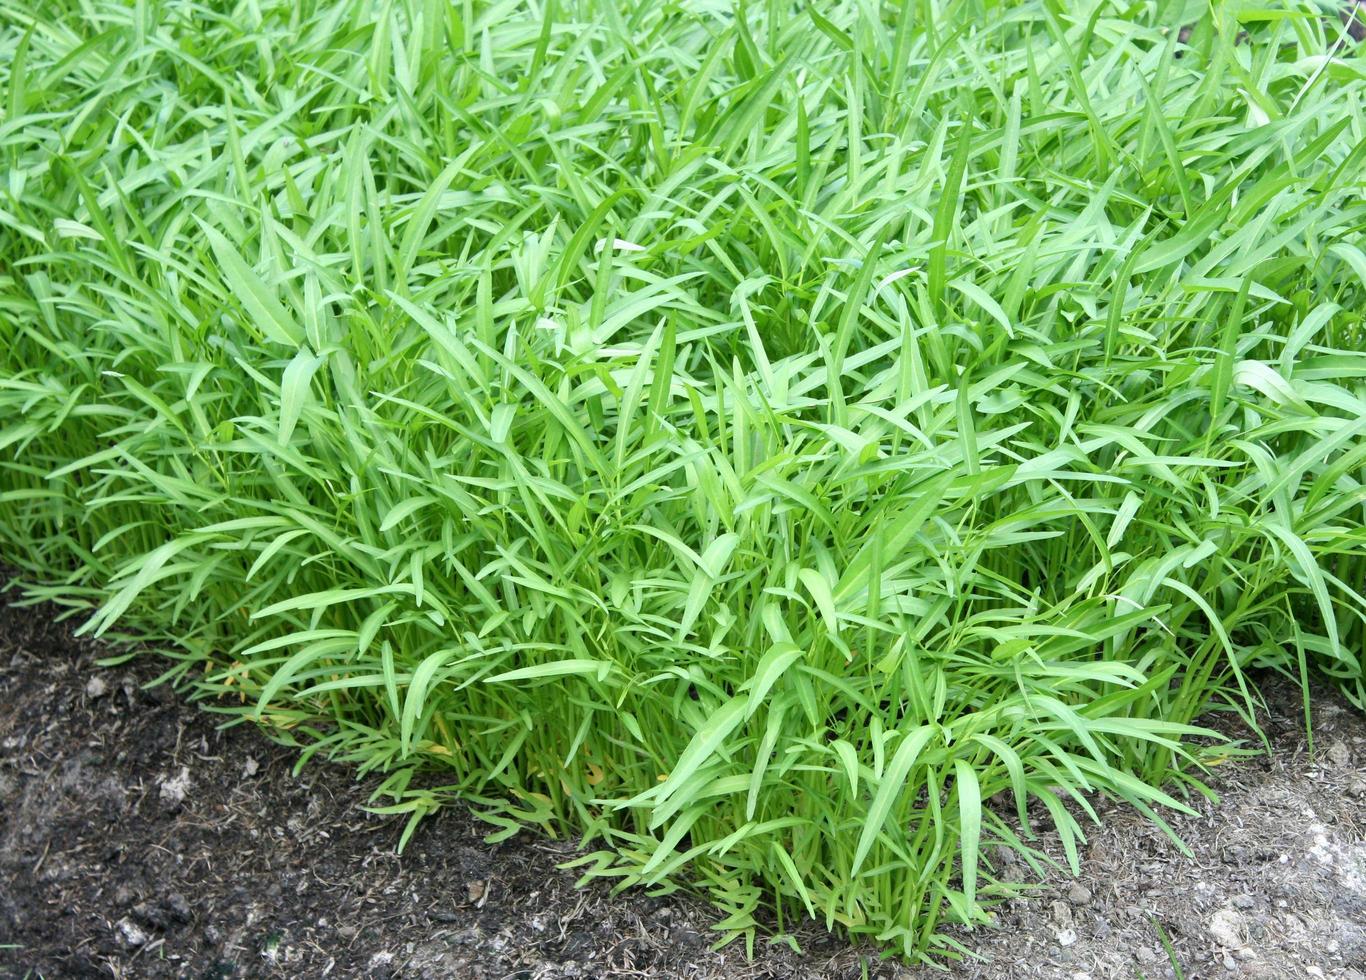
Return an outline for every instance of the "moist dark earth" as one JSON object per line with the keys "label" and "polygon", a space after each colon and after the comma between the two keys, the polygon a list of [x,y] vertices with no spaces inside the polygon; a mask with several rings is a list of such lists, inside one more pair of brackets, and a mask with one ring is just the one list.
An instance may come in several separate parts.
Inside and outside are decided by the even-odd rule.
{"label": "moist dark earth", "polygon": [[573,845],[524,835],[495,846],[481,840],[488,827],[454,806],[424,821],[401,856],[395,853],[403,819],[363,811],[372,783],[354,781],[351,771],[316,761],[294,776],[295,754],[247,728],[217,729],[217,719],[162,687],[146,687],[161,668],[150,656],[110,670],[94,665],[109,649],[73,637],[47,607],[17,607],[0,594],[0,977],[229,977],[686,978],[1069,978],[1366,978],[1366,721],[1332,693],[1316,692],[1315,752],[1309,753],[1296,689],[1269,681],[1267,730],[1275,752],[1218,766],[1212,774],[1222,802],[1197,804],[1200,815],[1171,821],[1195,853],[1187,858],[1159,831],[1123,807],[1100,804],[1105,826],[1090,833],[1079,881],[1060,872],[1035,892],[998,908],[994,927],[955,934],[982,958],[938,972],[879,960],[874,949],[852,948],[812,926],[794,937],[801,950],[760,937],[749,960],[740,942],[714,952],[714,912],[692,898],[574,888],[575,872],[557,867],[574,855]]}

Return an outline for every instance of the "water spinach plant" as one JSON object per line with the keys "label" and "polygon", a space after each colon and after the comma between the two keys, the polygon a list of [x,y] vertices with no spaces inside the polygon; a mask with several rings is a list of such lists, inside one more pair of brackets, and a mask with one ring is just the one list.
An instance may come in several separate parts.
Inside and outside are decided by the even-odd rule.
{"label": "water spinach plant", "polygon": [[1366,65],[1341,23],[1314,3],[1058,0],[687,0],[138,0],[0,0],[0,552],[35,598],[58,602],[91,633],[163,653],[167,675],[212,710],[379,777],[376,803],[411,819],[460,796],[506,835],[525,827],[584,840],[583,874],[631,885],[698,888],[718,904],[723,941],[807,916],[911,958],[951,956],[1002,894],[1001,847],[1041,867],[1036,829],[1057,827],[1061,859],[1076,864],[1094,798],[1119,798],[1156,821],[1204,789],[1202,768],[1227,747],[1196,734],[1211,709],[1257,719],[1260,678],[1326,679],[1363,705],[1366,478]]}

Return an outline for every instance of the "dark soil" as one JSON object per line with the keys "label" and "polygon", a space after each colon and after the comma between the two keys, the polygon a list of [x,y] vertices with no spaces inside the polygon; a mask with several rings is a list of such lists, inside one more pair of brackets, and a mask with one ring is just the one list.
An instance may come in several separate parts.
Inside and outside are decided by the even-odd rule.
{"label": "dark soil", "polygon": [[[245,728],[218,731],[215,717],[183,703],[169,689],[143,687],[159,670],[150,658],[105,671],[93,664],[103,652],[52,621],[52,609],[6,606],[0,595],[0,977],[226,977],[689,978],[819,978],[929,978],[841,943],[814,927],[798,937],[803,953],[761,939],[749,961],[740,943],[712,952],[714,914],[685,896],[610,895],[605,887],[574,888],[575,872],[557,869],[574,847],[525,835],[496,846],[482,842],[486,827],[454,806],[423,822],[402,857],[394,853],[403,820],[364,812],[368,788],[343,768],[316,763],[293,776],[294,753]],[[1043,892],[999,909],[998,928],[959,935],[986,960],[954,967],[948,975],[985,980],[1038,977],[1075,980],[1175,976],[1161,938],[1165,934],[1186,977],[1366,978],[1366,722],[1329,694],[1319,702],[1317,758],[1307,755],[1294,690],[1280,690],[1272,728],[1277,755],[1219,767],[1222,804],[1173,823],[1196,853],[1187,859],[1155,829],[1126,810],[1106,807],[1107,825],[1091,837],[1079,884],[1059,875]]]}

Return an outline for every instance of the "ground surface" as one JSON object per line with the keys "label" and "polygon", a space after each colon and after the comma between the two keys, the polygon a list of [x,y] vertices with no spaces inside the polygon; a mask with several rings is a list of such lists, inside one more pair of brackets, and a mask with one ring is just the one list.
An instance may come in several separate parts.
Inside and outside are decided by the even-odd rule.
{"label": "ground surface", "polygon": [[[402,857],[393,854],[401,823],[362,812],[366,790],[341,768],[314,764],[295,779],[292,755],[249,730],[216,731],[213,717],[180,702],[170,691],[140,686],[157,672],[151,661],[103,671],[92,664],[101,651],[52,622],[49,610],[0,606],[0,976],[247,977],[264,976],[558,978],[862,977],[930,977],[884,963],[815,932],[801,937],[804,955],[761,941],[751,962],[739,947],[709,951],[710,912],[689,899],[575,890],[573,873],[556,869],[573,849],[529,838],[486,846],[479,823],[453,809],[425,822]],[[1222,804],[1175,823],[1196,854],[1186,859],[1156,830],[1124,810],[1105,809],[1106,827],[1092,834],[1079,884],[1060,876],[1042,893],[1000,909],[999,928],[962,936],[987,959],[950,972],[965,979],[1174,977],[1155,922],[1166,933],[1185,977],[1366,978],[1366,721],[1326,694],[1316,720],[1318,755],[1307,754],[1292,691],[1273,688],[1275,756],[1219,767]]]}

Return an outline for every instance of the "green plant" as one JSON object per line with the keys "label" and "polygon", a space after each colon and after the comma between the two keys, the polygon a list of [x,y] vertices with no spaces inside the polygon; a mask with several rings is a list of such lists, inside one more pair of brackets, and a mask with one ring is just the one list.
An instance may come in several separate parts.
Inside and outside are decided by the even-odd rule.
{"label": "green plant", "polygon": [[1166,954],[1176,980],[1185,980],[1185,975],[1173,945],[1167,932],[1160,922],[1155,917],[1150,915],[1149,918]]}
{"label": "green plant", "polygon": [[828,4],[615,2],[47,3],[36,9],[2,0],[0,155],[0,550],[25,573],[30,597],[60,602],[95,635],[140,640],[170,657],[167,673],[231,722],[256,721],[303,749],[387,774],[377,795],[416,820],[457,793],[507,835],[527,825],[597,843],[584,874],[663,889],[690,882],[722,908],[721,938],[752,937],[761,914],[808,915],[912,957],[958,953],[944,922],[979,923],[1003,893],[988,845],[1013,848],[1037,869],[1030,818],[1055,822],[1073,867],[1092,792],[1123,798],[1156,821],[1199,781],[1192,722],[1212,707],[1256,717],[1250,668],[1325,673],[1362,705],[1366,443],[1362,69],[1331,23],[1304,5],[934,2]]}

